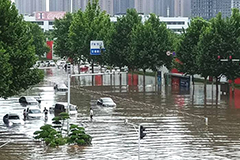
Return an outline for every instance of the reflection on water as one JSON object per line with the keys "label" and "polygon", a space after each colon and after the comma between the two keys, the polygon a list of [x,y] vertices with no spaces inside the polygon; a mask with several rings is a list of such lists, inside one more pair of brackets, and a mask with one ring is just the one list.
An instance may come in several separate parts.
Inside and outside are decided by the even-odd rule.
{"label": "reflection on water", "polygon": [[[121,77],[118,75],[111,79],[109,75],[94,79],[96,86],[92,86],[91,76],[78,78],[74,78],[74,83],[72,80],[71,97],[71,103],[78,106],[78,115],[73,117],[69,121],[72,123],[84,126],[87,133],[93,137],[92,146],[78,147],[75,146],[54,148],[46,148],[41,143],[32,141],[33,132],[46,123],[50,124],[54,115],[50,114],[47,123],[42,119],[40,120],[25,121],[25,125],[14,128],[7,128],[0,121],[0,145],[11,137],[14,141],[7,145],[1,148],[0,156],[7,159],[98,159],[137,159],[138,155],[138,136],[133,126],[124,124],[124,120],[127,118],[129,123],[136,125],[142,124],[146,129],[147,136],[141,140],[140,155],[141,159],[239,159],[240,155],[238,151],[240,144],[239,136],[240,126],[240,106],[239,97],[240,91],[238,90],[228,96],[214,93],[215,86],[209,85],[207,87],[206,104],[204,101],[204,96],[203,85],[199,84],[189,90],[178,86],[165,86],[159,87],[155,85],[155,77],[146,77],[145,92],[143,90],[142,77],[134,77],[135,81],[126,74]],[[40,84],[23,94],[24,95],[41,95],[42,98],[41,109],[45,107],[50,108],[55,102],[62,101],[67,101],[67,94],[64,95],[56,94],[53,89],[53,83],[66,83],[67,77],[64,70],[58,69],[46,71],[45,82]],[[0,117],[11,110],[20,114],[23,109],[18,102],[18,96],[7,100],[1,100]],[[96,106],[96,100],[104,96],[110,96],[118,105],[114,108]],[[89,115],[90,107],[92,107],[94,112],[93,122],[90,122]],[[206,126],[204,117],[208,117],[208,126]],[[126,85],[133,81],[136,85]],[[24,146],[25,150],[18,146]]]}

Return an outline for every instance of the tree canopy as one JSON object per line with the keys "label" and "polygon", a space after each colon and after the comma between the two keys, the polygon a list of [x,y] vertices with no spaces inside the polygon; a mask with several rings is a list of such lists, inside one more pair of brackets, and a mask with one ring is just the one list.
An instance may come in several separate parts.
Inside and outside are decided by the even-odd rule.
{"label": "tree canopy", "polygon": [[24,21],[22,16],[18,14],[18,12],[15,6],[11,4],[11,1],[1,1],[0,4],[0,58],[0,62],[1,66],[0,73],[1,78],[0,79],[0,97],[6,98],[17,94],[23,90],[26,90],[28,87],[37,83],[43,78],[43,73],[36,69],[30,69],[35,63],[37,59],[34,45],[33,36],[30,29],[28,24]]}

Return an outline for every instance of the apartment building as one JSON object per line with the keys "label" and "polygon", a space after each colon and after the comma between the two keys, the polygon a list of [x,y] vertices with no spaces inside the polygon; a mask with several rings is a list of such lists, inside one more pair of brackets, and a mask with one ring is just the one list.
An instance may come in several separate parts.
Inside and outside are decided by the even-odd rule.
{"label": "apartment building", "polygon": [[192,17],[196,17],[197,16],[202,17],[205,19],[210,19],[214,17],[220,12],[221,12],[223,17],[227,17],[231,16],[231,9],[233,6],[233,2],[236,0],[192,0],[191,3],[191,15]]}
{"label": "apartment building", "polygon": [[20,14],[24,14],[22,15],[28,14],[32,14],[37,11],[46,11],[46,0],[14,0],[14,2]]}

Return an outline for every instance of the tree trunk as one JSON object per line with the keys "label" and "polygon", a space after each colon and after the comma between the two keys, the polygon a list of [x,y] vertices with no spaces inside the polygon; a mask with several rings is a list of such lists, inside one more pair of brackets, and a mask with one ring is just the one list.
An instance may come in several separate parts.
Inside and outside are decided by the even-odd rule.
{"label": "tree trunk", "polygon": [[232,91],[232,95],[234,95],[235,88],[234,84],[234,80],[233,79],[231,85]]}
{"label": "tree trunk", "polygon": [[[94,60],[92,58],[92,65],[91,63],[92,73],[94,73]],[[94,86],[94,76],[92,74],[92,86]]]}
{"label": "tree trunk", "polygon": [[207,101],[207,77],[204,77],[204,107],[206,107]]}
{"label": "tree trunk", "polygon": [[145,80],[146,69],[143,69],[143,92],[145,93],[146,92],[146,88],[144,87],[146,87]]}
{"label": "tree trunk", "polygon": [[218,87],[220,79],[216,77],[216,105],[218,105],[218,97],[219,91],[219,87]]}
{"label": "tree trunk", "polygon": [[133,80],[134,82],[133,77],[133,68],[131,71],[131,84],[133,87]]}
{"label": "tree trunk", "polygon": [[192,75],[192,84],[195,85],[194,79],[194,75]]}
{"label": "tree trunk", "polygon": [[120,72],[119,79],[119,89],[121,93],[122,83],[122,74]]}
{"label": "tree trunk", "polygon": [[194,101],[195,89],[195,85],[193,85],[192,90],[192,108],[194,105]]}

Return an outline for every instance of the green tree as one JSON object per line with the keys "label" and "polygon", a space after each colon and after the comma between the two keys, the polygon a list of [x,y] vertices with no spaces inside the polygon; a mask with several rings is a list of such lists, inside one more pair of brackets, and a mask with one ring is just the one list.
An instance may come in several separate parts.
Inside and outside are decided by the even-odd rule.
{"label": "green tree", "polygon": [[71,51],[71,45],[69,37],[69,31],[73,17],[73,14],[69,13],[66,13],[62,19],[55,19],[54,24],[54,29],[52,35],[53,33],[54,41],[54,53],[60,57],[64,57],[64,56],[73,58],[75,57]]}
{"label": "green tree", "polygon": [[[15,95],[28,88],[32,85],[39,83],[43,78],[43,73],[36,69],[30,69],[35,63],[37,59],[36,55],[33,41],[33,37],[29,28],[26,22],[24,21],[22,16],[18,14],[18,12],[15,6],[11,4],[11,1],[0,1],[0,51],[1,56],[0,60],[0,64],[2,64],[0,72],[1,77],[1,81],[4,80],[5,82],[0,84],[1,88],[0,93],[0,97],[6,98]],[[7,70],[3,70],[4,67]]]}
{"label": "green tree", "polygon": [[240,23],[239,19],[240,15],[238,10],[233,10],[232,18],[223,19],[220,12],[215,18],[211,19],[211,26],[206,29],[201,36],[198,46],[199,55],[198,56],[199,70],[201,75],[206,78],[208,76],[212,76],[216,78],[217,84],[222,76],[223,75],[227,76],[228,80],[229,79],[235,80],[234,79],[240,76],[240,70],[239,63],[234,62],[230,61],[226,62],[221,62],[218,58],[219,55],[223,59],[229,59],[229,56],[232,56],[234,58],[240,58],[240,49],[235,46],[240,46],[239,35],[239,27],[237,27]]}
{"label": "green tree", "polygon": [[90,55],[90,41],[93,40],[106,40],[108,29],[111,25],[110,24],[110,19],[109,15],[107,15],[105,11],[101,11],[98,0],[93,0],[91,1],[89,0],[86,8],[84,12],[83,13],[80,9],[74,17],[70,27],[70,31],[69,36],[70,39],[72,52],[74,52],[77,56],[77,58],[81,58],[83,57],[89,60],[89,61],[92,60],[96,62],[102,62],[102,56],[94,56]]}
{"label": "green tree", "polygon": [[36,24],[32,23],[28,23],[29,27],[31,31],[31,33],[33,36],[33,43],[35,47],[35,51],[36,55],[38,55],[40,57],[44,55],[44,53],[45,53],[49,52],[50,48],[46,45],[46,40],[43,32],[41,28]]}
{"label": "green tree", "polygon": [[[49,31],[45,31],[44,34],[44,35],[46,39],[51,41],[54,40],[54,35],[53,34],[54,30],[47,30]],[[53,28],[55,26],[54,24]]]}
{"label": "green tree", "polygon": [[176,57],[181,61],[181,65],[180,63],[175,63],[176,66],[179,71],[184,73],[192,75],[200,73],[199,72],[199,66],[197,63],[197,51],[198,53],[197,45],[199,41],[200,36],[206,27],[210,25],[211,24],[207,21],[201,18],[197,18],[199,17],[192,19],[191,22],[186,30],[183,31],[183,35],[181,40],[178,46],[176,51],[177,55]]}
{"label": "green tree", "polygon": [[[227,29],[228,33],[222,36],[225,38],[225,45],[228,51],[226,54],[230,54],[225,56],[232,56],[233,59],[240,59],[240,48],[236,46],[240,46],[240,32],[239,28],[240,24],[240,14],[239,9],[234,8],[232,11],[231,17],[226,19],[227,26],[228,27],[224,29]],[[226,67],[225,69],[226,69],[224,73],[223,74],[229,79],[233,81],[232,86],[234,90],[234,80],[239,77],[240,77],[240,67],[239,62],[234,62],[230,61],[229,66],[229,68]]]}
{"label": "green tree", "polygon": [[134,27],[141,24],[141,17],[140,17],[135,9],[128,9],[126,15],[121,17],[118,17],[117,20],[116,24],[114,24],[114,29],[112,30],[111,37],[111,41],[107,49],[108,49],[109,60],[109,64],[120,67],[127,66],[131,69],[133,69],[134,65],[131,61],[130,57],[131,43],[131,34]]}
{"label": "green tree", "polygon": [[146,24],[150,24],[152,27],[155,33],[155,41],[152,41],[152,51],[151,51],[153,55],[150,65],[149,64],[151,70],[156,71],[157,69],[157,67],[162,67],[160,66],[164,65],[169,69],[170,69],[172,61],[172,56],[166,56],[166,52],[169,51],[174,51],[174,44],[173,46],[174,35],[167,27],[166,23],[161,23],[159,18],[154,14],[151,14],[149,19],[146,22]]}

